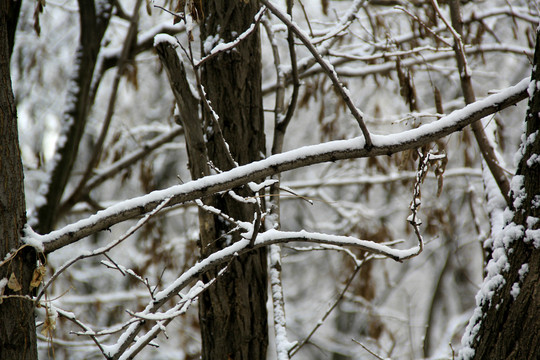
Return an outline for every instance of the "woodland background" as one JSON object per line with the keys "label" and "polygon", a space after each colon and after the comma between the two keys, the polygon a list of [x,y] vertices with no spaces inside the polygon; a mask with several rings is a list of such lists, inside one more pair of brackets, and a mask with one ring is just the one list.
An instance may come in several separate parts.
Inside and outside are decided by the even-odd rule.
{"label": "woodland background", "polygon": [[[458,63],[450,6],[457,1],[350,1],[304,0],[291,3],[272,1],[282,13],[291,12],[294,26],[302,30],[323,60],[318,63],[297,34],[292,39],[287,25],[270,9],[247,18],[247,24],[255,23],[259,33],[231,33],[231,40],[201,37],[200,23],[206,15],[197,1],[37,1],[22,1],[11,59],[11,79],[17,114],[28,224],[26,242],[44,240],[34,233],[47,234],[124,201],[190,181],[194,163],[187,153],[185,115],[175,101],[163,56],[168,46],[176,51],[185,68],[185,77],[195,98],[195,114],[208,114],[199,87],[202,68],[192,66],[218,46],[229,46],[223,53],[253,37],[260,38],[265,151],[252,155],[259,160],[279,152],[363,136],[357,120],[323,64],[331,64],[371,134],[397,134],[436,121],[468,104],[514,85],[531,75],[539,11],[538,1],[461,1],[461,36],[466,63]],[[483,158],[470,126],[420,147],[385,156],[338,158],[282,173],[278,190],[270,183],[256,195],[238,192],[247,199],[258,198],[266,223],[284,230],[349,236],[403,249],[414,248],[419,243],[410,216],[418,216],[425,247],[419,255],[400,263],[361,248],[301,241],[283,243],[270,254],[271,280],[281,277],[285,318],[275,318],[276,288],[268,287],[268,358],[284,358],[283,351],[297,359],[369,359],[378,357],[397,359],[448,359],[458,354],[465,329],[473,313],[496,232],[503,226],[502,213],[506,203]],[[119,344],[121,335],[156,294],[188,271],[199,259],[200,214],[208,204],[191,201],[164,207],[121,244],[95,257],[91,253],[122,237],[138,219],[123,222],[36,258],[46,273],[35,294],[43,303],[36,309],[39,359],[98,359]],[[184,301],[178,296],[167,298],[166,309],[182,303],[163,331],[138,357],[149,359],[198,359],[201,353],[200,321],[195,297],[206,286],[192,280],[184,291]],[[523,137],[527,100],[477,121],[495,152],[496,160],[508,186],[521,158],[516,154]],[[240,143],[253,141],[251,137],[236,138],[230,144],[233,155]],[[216,129],[209,121],[203,141],[208,144]],[[78,143],[70,154],[58,150],[72,142]],[[464,75],[469,75],[473,94],[464,89]],[[95,55],[93,63],[85,63],[85,50]],[[232,233],[223,235],[226,246],[236,239]],[[74,258],[73,264],[53,278],[54,273]],[[54,175],[61,161],[67,161],[62,174]],[[209,172],[220,173],[222,167],[212,162]],[[83,116],[78,131],[67,130]],[[155,323],[148,319],[143,329],[148,332]],[[280,128],[276,123],[287,117],[290,123]],[[269,209],[279,205],[279,218]],[[89,66],[95,70],[77,78]],[[273,331],[283,325],[284,335]],[[257,214],[247,222],[257,224]]]}

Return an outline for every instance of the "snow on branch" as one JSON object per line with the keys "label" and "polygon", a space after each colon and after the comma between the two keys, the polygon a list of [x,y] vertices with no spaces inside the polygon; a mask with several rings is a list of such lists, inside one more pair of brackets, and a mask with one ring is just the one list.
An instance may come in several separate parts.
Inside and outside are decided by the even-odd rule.
{"label": "snow on branch", "polygon": [[456,111],[432,123],[395,134],[372,136],[373,146],[370,150],[365,149],[365,139],[361,137],[344,140],[332,141],[321,144],[306,146],[280,154],[273,155],[265,159],[235,168],[231,170],[192,181],[118,203],[89,217],[37,238],[44,244],[44,253],[49,253],[119,223],[145,214],[153,210],[166,198],[170,198],[167,207],[208,196],[243,185],[249,182],[286,171],[324,162],[383,155],[391,155],[402,151],[416,148],[460,130],[478,120],[517,103],[527,97],[527,90],[530,80],[526,78],[514,86],[507,88]]}
{"label": "snow on branch", "polygon": [[209,54],[197,62],[194,66],[195,68],[199,68],[202,64],[220,53],[230,50],[234,48],[242,41],[246,38],[257,29],[258,24],[261,20],[267,8],[263,6],[257,13],[254,18],[254,22],[250,25],[251,26],[247,29],[232,41],[228,43],[220,43],[211,49]]}
{"label": "snow on branch", "polygon": [[[132,354],[137,352],[141,349],[141,345],[156,337],[158,332],[165,330],[165,326],[176,316],[183,314],[182,308],[185,304],[181,301],[172,309],[158,314],[157,310],[178,294],[189,284],[199,278],[200,274],[204,273],[234,259],[236,257],[251,250],[274,244],[293,242],[297,241],[344,246],[349,246],[364,250],[373,254],[385,256],[397,261],[402,261],[418,255],[422,249],[419,245],[406,250],[397,249],[381,244],[348,236],[340,236],[303,231],[291,232],[272,229],[258,235],[253,244],[249,236],[232,244],[225,248],[215,252],[195,264],[164,289],[155,295],[144,310],[132,315],[141,320],[130,325],[130,326],[115,345],[106,347],[108,356],[113,359],[130,358],[125,354]],[[158,322],[148,333],[139,337],[139,333],[145,325],[145,320]],[[203,291],[208,284],[200,284],[196,287]],[[132,346],[132,342],[138,337],[138,341]],[[247,231],[250,224],[244,226]],[[193,300],[191,296],[189,303]]]}

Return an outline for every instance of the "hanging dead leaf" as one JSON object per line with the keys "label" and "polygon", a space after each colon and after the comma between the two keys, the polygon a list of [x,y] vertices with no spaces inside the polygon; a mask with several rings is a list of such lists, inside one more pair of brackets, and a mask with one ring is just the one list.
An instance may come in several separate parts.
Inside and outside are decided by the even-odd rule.
{"label": "hanging dead leaf", "polygon": [[179,0],[175,8],[175,12],[180,15],[175,17],[174,22],[175,24],[180,21],[185,19],[185,13],[188,11],[192,18],[196,22],[201,22],[199,21],[205,17],[202,10],[202,0]]}
{"label": "hanging dead leaf", "polygon": [[39,36],[41,31],[40,24],[40,14],[43,13],[43,10],[46,4],[46,0],[37,0],[33,15],[34,23],[34,29],[37,35]]}
{"label": "hanging dead leaf", "polygon": [[443,175],[445,171],[447,163],[448,163],[448,159],[449,158],[445,157],[441,159],[440,159],[435,166],[434,172],[436,177],[437,177],[437,198],[441,195],[443,187]]}
{"label": "hanging dead leaf", "polygon": [[45,320],[43,324],[43,328],[40,333],[44,336],[48,337],[52,337],[54,331],[56,327],[56,316],[54,316],[48,311],[47,310]]}
{"label": "hanging dead leaf", "polygon": [[323,13],[323,14],[328,15],[329,0],[321,0],[321,5]]}
{"label": "hanging dead leaf", "polygon": [[16,292],[20,291],[22,288],[22,287],[15,274],[13,273],[12,273],[8,281],[8,288]]}
{"label": "hanging dead leaf", "polygon": [[438,114],[442,114],[444,113],[444,109],[442,103],[442,97],[440,91],[437,87],[434,87],[434,95],[436,110]]}
{"label": "hanging dead leaf", "polygon": [[125,68],[125,75],[128,83],[132,84],[136,91],[137,89],[138,91],[138,70],[137,66],[135,62],[132,63]]}
{"label": "hanging dead leaf", "polygon": [[410,71],[405,72],[401,66],[400,58],[396,58],[396,69],[398,76],[400,88],[400,93],[409,106],[410,111],[417,111],[417,105],[416,92]]}
{"label": "hanging dead leaf", "polygon": [[39,286],[43,280],[43,278],[46,272],[45,266],[42,265],[40,266],[34,270],[32,279],[30,283],[30,290],[39,287]]}

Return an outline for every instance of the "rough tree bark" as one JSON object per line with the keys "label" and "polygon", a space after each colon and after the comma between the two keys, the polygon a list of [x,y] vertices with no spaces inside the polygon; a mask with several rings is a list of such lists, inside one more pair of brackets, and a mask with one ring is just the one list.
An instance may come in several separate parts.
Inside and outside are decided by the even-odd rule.
{"label": "rough tree bark", "polygon": [[[213,109],[219,117],[220,130],[216,125],[208,109],[203,113],[209,159],[218,170],[227,170],[234,166],[221,138],[221,132],[234,160],[241,165],[260,159],[265,152],[264,122],[262,105],[260,43],[259,33],[257,29],[235,48],[212,58],[202,66],[202,82]],[[199,303],[203,359],[220,359],[249,360],[266,359],[267,340],[267,274],[266,249],[259,249],[241,256],[230,263],[226,272],[219,276],[215,284],[202,294]],[[227,43],[250,27],[259,8],[257,0],[240,1],[210,0],[202,2],[201,39],[203,46],[211,39],[221,39]],[[205,257],[232,241],[236,241],[240,235],[230,232],[230,225],[220,218],[214,216],[212,221],[201,225],[201,256]],[[227,195],[212,198],[213,205],[238,220],[253,221],[255,210],[253,204],[240,203]],[[217,271],[203,275],[203,280],[207,281],[217,276]],[[244,189],[235,189],[240,195],[249,196],[249,192]]]}
{"label": "rough tree bark", "polygon": [[[11,296],[0,300],[0,359],[24,360],[37,359],[37,352],[33,303],[23,296],[31,294],[30,283],[36,263],[36,255],[34,249],[30,247],[21,247],[20,239],[26,222],[23,177],[23,171],[18,142],[17,117],[10,76],[10,57],[12,50],[20,3],[9,0],[0,0],[0,7],[0,168],[0,290],[0,295]],[[5,258],[8,253],[13,256]]]}
{"label": "rough tree bark", "polygon": [[494,243],[493,258],[488,265],[488,276],[477,299],[478,306],[469,325],[464,340],[465,347],[460,353],[461,359],[538,359],[540,344],[540,187],[540,126],[540,92],[537,87],[540,82],[540,29],[538,29],[532,76],[533,86],[529,87],[530,96],[529,107],[526,118],[526,133],[520,150],[522,154],[515,177],[512,181],[510,214],[513,216],[507,220],[507,224]]}

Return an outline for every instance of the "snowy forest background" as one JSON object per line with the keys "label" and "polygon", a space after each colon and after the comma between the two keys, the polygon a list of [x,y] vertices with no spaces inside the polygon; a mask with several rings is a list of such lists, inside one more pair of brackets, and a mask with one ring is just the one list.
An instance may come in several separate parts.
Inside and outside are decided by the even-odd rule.
{"label": "snowy forest background", "polygon": [[[269,289],[269,358],[276,358],[284,346],[295,359],[369,359],[377,357],[397,359],[449,359],[461,349],[461,339],[475,306],[475,297],[485,275],[485,255],[505,203],[484,161],[470,127],[416,149],[391,155],[332,161],[299,168],[282,173],[279,196],[280,230],[349,236],[401,249],[416,249],[418,242],[411,220],[411,202],[416,199],[424,248],[419,255],[400,262],[354,247],[299,241],[281,244],[281,273],[287,341],[275,340],[272,293]],[[198,93],[193,63],[224,46],[221,39],[199,39],[196,1],[96,1],[96,13],[113,3],[112,16],[104,34],[93,75],[87,117],[74,166],[49,231],[65,227],[109,207],[159,189],[165,189],[191,181],[184,136],[169,79],[154,46],[172,44],[183,62],[194,94]],[[339,77],[372,134],[395,134],[431,123],[466,105],[454,49],[454,38],[448,27],[452,19],[447,1],[427,1],[357,1],[302,0],[294,3],[292,18]],[[192,201],[165,207],[145,220],[143,226],[115,247],[98,256],[87,256],[123,237],[137,219],[119,224],[38,258],[47,271],[37,293],[44,305],[37,309],[39,359],[99,359],[119,341],[119,337],[158,291],[166,288],[198,262],[198,204]],[[17,108],[29,225],[38,233],[38,211],[43,207],[59,143],[65,142],[65,130],[77,85],[71,78],[77,69],[76,53],[79,42],[79,7],[75,1],[23,1],[11,63],[13,88]],[[253,19],[260,28],[266,143],[265,158],[270,156],[275,134],[276,105],[297,102],[284,138],[282,152],[362,136],[361,128],[329,76],[298,37],[294,39],[300,84],[297,94],[293,82],[287,27],[270,9]],[[475,95],[480,100],[530,77],[540,3],[526,0],[461,1],[463,47]],[[138,357],[148,359],[198,359],[201,349],[198,312],[195,295],[205,287],[194,280],[181,291],[187,296],[165,329]],[[482,126],[508,179],[516,172],[515,156],[523,134],[526,100],[482,119]],[[258,198],[266,198],[265,206],[272,204],[269,181]],[[64,263],[80,258],[48,283]],[[286,1],[269,1],[286,14]],[[164,308],[171,309],[182,299],[173,296]],[[89,335],[97,333],[101,349]],[[29,230],[28,239],[41,239]],[[146,331],[156,323],[148,320]],[[176,11],[186,18],[171,15]]]}

